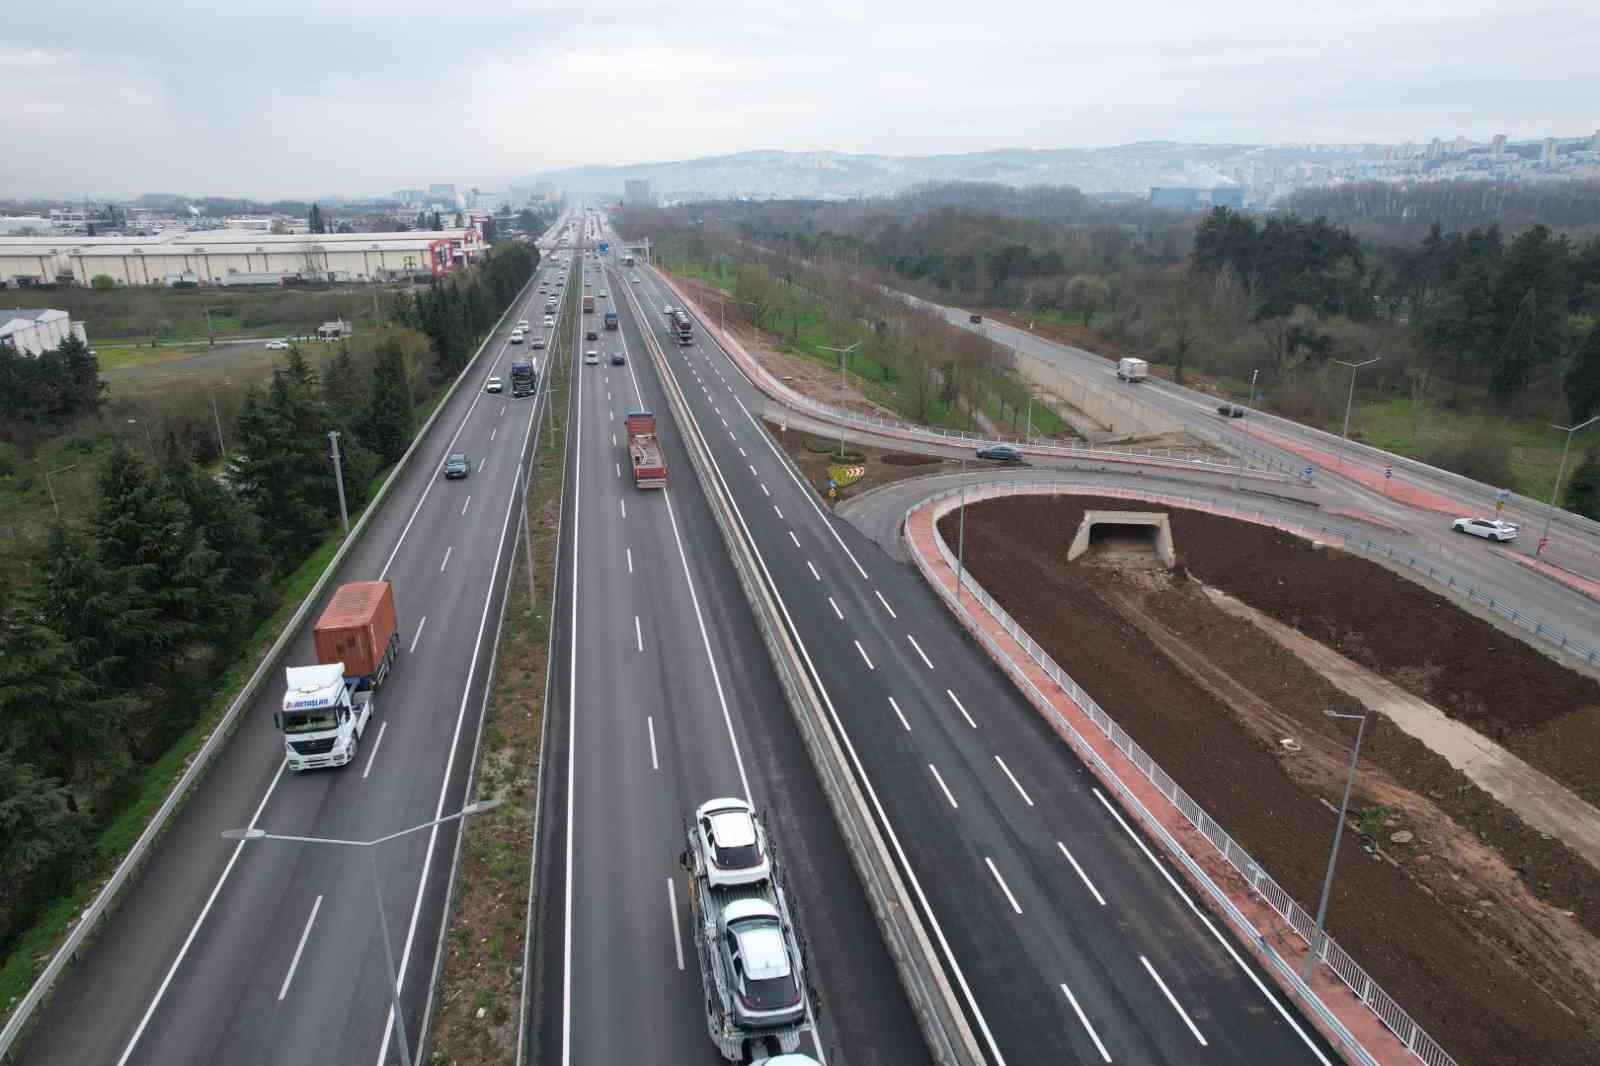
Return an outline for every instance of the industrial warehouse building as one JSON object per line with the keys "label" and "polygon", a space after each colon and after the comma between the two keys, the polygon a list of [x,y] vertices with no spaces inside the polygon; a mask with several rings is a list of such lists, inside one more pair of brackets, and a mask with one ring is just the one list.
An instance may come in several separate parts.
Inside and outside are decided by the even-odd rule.
{"label": "industrial warehouse building", "polygon": [[0,282],[17,287],[51,284],[87,285],[95,276],[106,275],[122,286],[165,285],[172,276],[187,284],[211,285],[236,284],[279,284],[284,276],[323,275],[329,280],[383,280],[422,273],[441,276],[476,261],[487,249],[477,228],[389,233],[278,235],[235,230],[172,231],[145,238],[0,237]]}

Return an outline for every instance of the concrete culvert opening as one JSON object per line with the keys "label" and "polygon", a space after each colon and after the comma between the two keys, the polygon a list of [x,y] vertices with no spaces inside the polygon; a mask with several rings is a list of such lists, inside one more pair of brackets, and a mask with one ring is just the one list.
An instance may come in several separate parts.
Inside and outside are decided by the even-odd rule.
{"label": "concrete culvert opening", "polygon": [[1147,558],[1153,563],[1170,568],[1175,564],[1175,551],[1168,517],[1165,513],[1121,511],[1086,511],[1067,554],[1069,563],[1092,550],[1097,553],[1130,559]]}

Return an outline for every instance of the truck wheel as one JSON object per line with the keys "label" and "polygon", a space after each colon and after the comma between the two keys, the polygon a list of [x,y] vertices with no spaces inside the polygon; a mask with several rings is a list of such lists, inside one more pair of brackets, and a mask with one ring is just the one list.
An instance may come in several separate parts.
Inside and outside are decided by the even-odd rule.
{"label": "truck wheel", "polygon": [[347,767],[353,766],[357,761],[359,753],[360,740],[359,733],[353,740],[351,746],[350,758],[346,764]]}

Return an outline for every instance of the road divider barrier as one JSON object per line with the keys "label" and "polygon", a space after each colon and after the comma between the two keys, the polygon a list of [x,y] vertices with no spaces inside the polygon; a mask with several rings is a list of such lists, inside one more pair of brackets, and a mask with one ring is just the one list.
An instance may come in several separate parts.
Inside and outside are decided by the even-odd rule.
{"label": "road divider barrier", "polygon": [[[1354,1061],[1362,1066],[1380,1065],[1344,1023],[1300,977],[1292,961],[1275,951],[1267,938],[1130,788],[1003,644],[991,635],[946,582],[913,536],[913,520],[931,522],[931,539],[943,565],[956,575],[964,594],[976,602],[1049,681],[1050,686],[1073,704],[1213,847],[1259,898],[1307,945],[1319,945],[1315,921],[1241,846],[1153,760],[1103,708],[1009,614],[958,561],[938,530],[938,519],[967,503],[1013,495],[1069,495],[1060,485],[992,484],[942,492],[907,509],[902,518],[903,535],[919,571],[1036,707],[1119,796],[1125,807],[1177,858],[1194,882],[1276,973],[1279,982],[1314,1013],[1324,1031]],[[1317,955],[1409,1053],[1429,1066],[1456,1066],[1455,1061],[1330,936],[1321,936]],[[1083,494],[1118,495],[1177,504],[1184,499],[1155,493],[1110,492],[1098,486],[1087,487]]]}

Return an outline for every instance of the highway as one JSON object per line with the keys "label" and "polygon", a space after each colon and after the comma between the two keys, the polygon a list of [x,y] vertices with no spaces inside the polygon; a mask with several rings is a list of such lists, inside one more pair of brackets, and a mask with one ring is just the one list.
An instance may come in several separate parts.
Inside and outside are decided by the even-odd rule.
{"label": "highway", "polygon": [[[690,935],[686,874],[679,865],[686,813],[713,796],[747,796],[762,812],[785,870],[814,985],[821,990],[818,1040],[807,1038],[802,1047],[826,1064],[926,1062],[925,1047],[816,780],[769,659],[643,347],[639,324],[612,280],[586,267],[583,292],[597,296],[592,322],[600,337],[579,346],[602,353],[600,364],[575,369],[551,708],[542,790],[530,1042],[533,1062],[616,1064],[647,1053],[648,1061],[679,1064],[721,1062],[707,1032],[699,970]],[[621,419],[639,407],[655,410],[671,482],[665,490],[640,490],[633,484]],[[605,332],[600,323],[606,308],[619,311],[621,329]],[[624,353],[624,365],[610,365],[611,352]]]}
{"label": "highway", "polygon": [[[1193,906],[1166,865],[1099,793],[1091,776],[957,624],[912,568],[890,558],[849,526],[827,517],[755,417],[759,395],[699,325],[694,346],[679,348],[668,338],[660,308],[675,301],[647,269],[607,272],[612,295],[632,291],[629,304],[651,332],[713,452],[720,486],[730,499],[848,751],[853,767],[939,949],[944,968],[990,1062],[1328,1063],[1336,1057],[1284,1001],[1219,925]],[[828,976],[820,966],[813,979],[829,999]]]}
{"label": "highway", "polygon": [[[379,1063],[399,1060],[390,1040],[387,977],[367,858],[359,849],[267,841],[227,842],[220,832],[249,825],[276,833],[367,840],[448,814],[463,805],[511,554],[514,486],[543,404],[484,392],[487,377],[507,375],[509,330],[518,317],[533,317],[536,284],[530,284],[444,407],[384,506],[342,566],[336,581],[385,578],[393,582],[403,644],[354,763],[345,768],[290,774],[272,716],[282,706],[282,674],[269,680],[113,915],[43,1010],[23,1061],[37,1064],[192,1064]],[[452,825],[386,844],[377,854],[411,1048],[417,1048],[454,848]],[[469,479],[445,482],[439,470],[448,451],[467,450],[474,465]],[[283,665],[314,663],[309,624],[296,637]]]}

